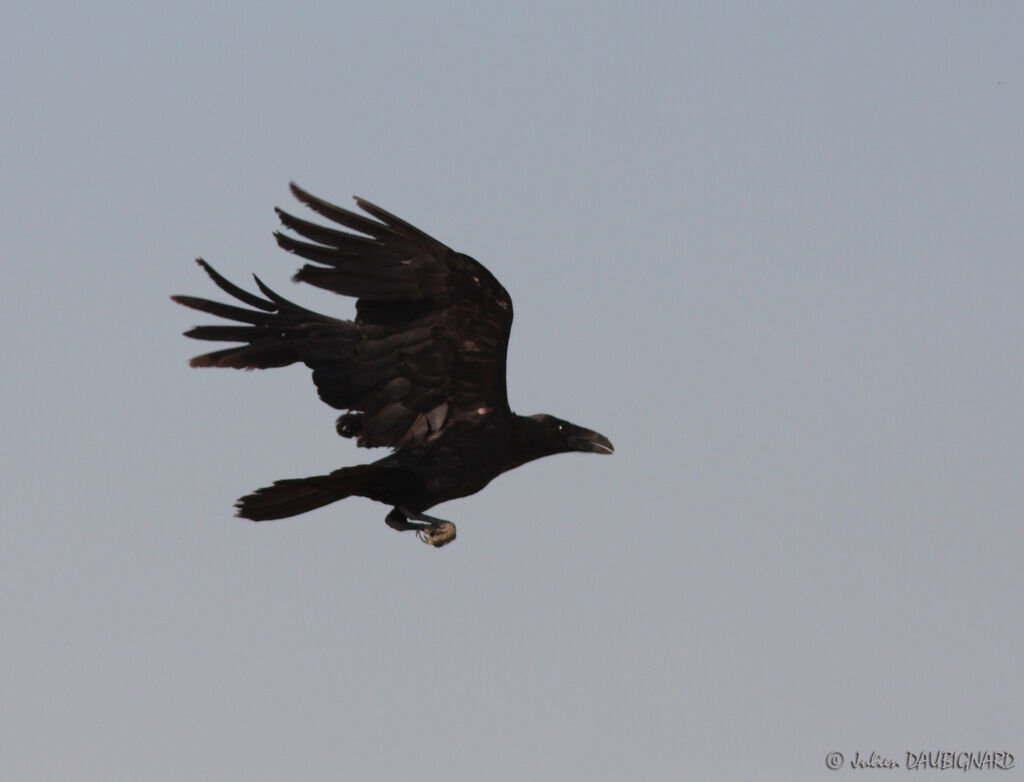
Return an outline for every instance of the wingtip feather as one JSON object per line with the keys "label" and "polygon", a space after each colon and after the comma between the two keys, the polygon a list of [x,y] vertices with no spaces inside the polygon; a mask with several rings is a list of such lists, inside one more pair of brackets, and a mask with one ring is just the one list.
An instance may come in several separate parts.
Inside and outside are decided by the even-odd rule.
{"label": "wingtip feather", "polygon": [[308,205],[311,200],[317,200],[310,193],[302,188],[293,181],[289,182],[289,190],[295,198],[303,203]]}

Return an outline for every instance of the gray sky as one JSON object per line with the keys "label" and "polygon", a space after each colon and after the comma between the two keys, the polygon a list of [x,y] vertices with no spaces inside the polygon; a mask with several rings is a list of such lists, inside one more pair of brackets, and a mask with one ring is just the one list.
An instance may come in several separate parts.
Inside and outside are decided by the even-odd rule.
{"label": "gray sky", "polygon": [[[538,4],[254,3],[249,5],[10,2],[0,10],[1,226],[4,242],[0,583],[0,778],[14,780],[517,780],[842,779],[857,772],[825,770],[826,752],[876,752],[904,763],[906,750],[1010,750],[1024,763],[1022,512],[1024,505],[1024,219],[1024,7],[1017,3]],[[384,527],[385,507],[355,498],[297,519],[257,526],[231,517],[234,498],[264,484],[380,457],[339,439],[303,368],[251,373],[189,370],[186,360],[202,347],[179,336],[203,317],[170,304],[168,294],[214,292],[191,259],[200,254],[240,283],[251,271],[302,304],[345,316],[352,302],[287,282],[298,263],[272,245],[273,205],[291,207],[289,179],[336,203],[359,193],[484,262],[508,288],[517,307],[508,366],[513,409],[552,412],[608,434],[618,449],[611,459],[576,454],[539,461],[500,478],[480,494],[436,509],[459,524],[456,544],[436,551]]]}

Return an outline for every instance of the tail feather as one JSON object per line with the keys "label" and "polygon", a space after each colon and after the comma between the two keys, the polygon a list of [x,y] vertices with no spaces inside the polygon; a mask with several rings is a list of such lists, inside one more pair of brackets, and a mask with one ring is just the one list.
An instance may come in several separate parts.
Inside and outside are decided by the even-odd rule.
{"label": "tail feather", "polygon": [[328,475],[313,476],[308,478],[279,480],[239,499],[236,503],[237,516],[255,521],[279,519],[298,515],[327,505],[350,496],[371,496],[377,493],[374,489],[380,482],[380,472],[372,465],[358,465],[338,470]]}
{"label": "tail feather", "polygon": [[261,521],[285,518],[301,514],[334,502],[348,496],[346,493],[328,489],[310,482],[306,479],[288,479],[276,481],[273,485],[259,489],[254,492],[239,499],[236,503],[237,515],[255,521]]}

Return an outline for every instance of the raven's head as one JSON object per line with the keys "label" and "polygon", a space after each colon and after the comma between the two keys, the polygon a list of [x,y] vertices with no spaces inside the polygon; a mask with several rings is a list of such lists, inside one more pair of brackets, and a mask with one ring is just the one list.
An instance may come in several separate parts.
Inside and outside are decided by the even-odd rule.
{"label": "raven's head", "polygon": [[539,442],[543,442],[545,454],[551,454],[574,451],[590,452],[602,454],[611,454],[614,450],[611,442],[601,434],[547,414],[528,416],[535,423],[533,427]]}

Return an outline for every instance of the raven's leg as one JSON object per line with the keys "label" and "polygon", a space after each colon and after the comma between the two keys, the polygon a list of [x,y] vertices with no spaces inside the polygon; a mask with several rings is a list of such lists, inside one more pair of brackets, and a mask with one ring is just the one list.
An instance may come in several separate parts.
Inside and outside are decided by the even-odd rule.
{"label": "raven's leg", "polygon": [[436,547],[442,547],[456,538],[456,528],[452,522],[412,511],[396,506],[386,517],[386,522],[391,528],[401,531],[415,531],[420,540]]}
{"label": "raven's leg", "polygon": [[400,508],[396,507],[390,511],[385,520],[388,526],[398,531],[410,531],[422,529],[424,525],[416,523],[409,522],[404,512]]}

